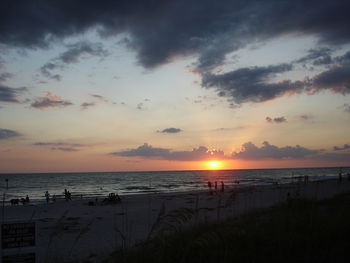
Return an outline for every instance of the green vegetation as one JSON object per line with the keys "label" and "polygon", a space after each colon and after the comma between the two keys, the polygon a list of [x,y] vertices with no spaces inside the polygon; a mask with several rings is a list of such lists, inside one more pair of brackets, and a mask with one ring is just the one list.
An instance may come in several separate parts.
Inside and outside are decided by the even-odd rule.
{"label": "green vegetation", "polygon": [[279,262],[348,262],[349,258],[347,254],[350,247],[350,193],[321,201],[301,199],[292,199],[286,204],[254,212],[238,218],[234,218],[218,223],[212,224],[198,225],[187,230],[177,230],[173,235],[159,235],[133,249],[117,251],[110,257],[110,262],[160,262],[164,263],[169,262]]}

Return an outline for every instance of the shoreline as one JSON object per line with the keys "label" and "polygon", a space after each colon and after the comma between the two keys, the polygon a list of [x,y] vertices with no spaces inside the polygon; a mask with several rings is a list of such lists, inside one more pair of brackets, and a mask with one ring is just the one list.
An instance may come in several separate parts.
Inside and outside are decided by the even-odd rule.
{"label": "shoreline", "polygon": [[[240,191],[240,189],[250,188],[255,187],[259,188],[264,187],[269,187],[272,185],[276,186],[277,185],[281,186],[286,185],[301,184],[304,182],[305,176],[291,176],[289,177],[285,177],[281,180],[285,180],[288,182],[278,181],[282,178],[277,178],[275,182],[263,182],[250,184],[243,181],[242,183],[238,182],[239,183],[234,182],[225,184],[225,189],[230,190],[234,189]],[[173,194],[185,194],[190,192],[195,193],[201,193],[210,191],[206,185],[206,182],[203,182],[203,186],[198,189],[186,190],[164,190],[154,191],[150,190],[150,191],[127,192],[115,191],[119,196],[128,198],[134,196],[162,195]],[[106,197],[106,194],[74,194],[74,191],[72,194],[72,201],[81,201],[94,199],[96,198],[100,199]],[[338,177],[335,175],[330,176],[322,175],[315,179],[311,178],[309,181],[310,183],[320,181],[336,180]],[[42,198],[31,199],[29,204],[24,205],[29,206],[45,205],[46,203],[44,193]],[[55,203],[52,200],[52,196],[55,196],[57,202],[66,201],[63,193],[58,194],[52,194],[50,197],[50,203]],[[19,203],[18,204],[19,206],[23,206],[20,201],[20,197],[15,198],[5,198],[5,206],[11,206],[11,199],[18,199]],[[343,175],[343,180],[348,180],[349,174]],[[0,200],[0,206],[4,205],[2,197]],[[217,191],[219,191],[220,185]]]}
{"label": "shoreline", "polygon": [[[161,221],[169,220],[174,223],[176,228],[186,227],[201,223],[219,221],[229,217],[234,217],[242,215],[256,209],[270,207],[287,201],[288,198],[299,197],[322,199],[350,191],[350,181],[345,177],[341,183],[335,179],[322,180],[302,183],[252,186],[242,186],[228,189],[223,193],[211,194],[204,190],[184,192],[175,192],[151,194],[123,195],[121,203],[110,205],[102,205],[100,201],[88,206],[90,199],[75,200],[67,202],[63,200],[48,204],[9,206],[4,207],[5,215],[1,210],[1,218],[5,218],[3,222],[30,221],[35,221],[37,226],[37,245],[35,250],[37,255],[37,262],[58,262],[62,260],[88,259],[92,262],[98,262],[97,259],[107,255],[119,248],[130,247],[155,235],[160,231],[164,230]],[[181,224],[175,223],[174,215],[178,215],[186,212],[186,221]]]}

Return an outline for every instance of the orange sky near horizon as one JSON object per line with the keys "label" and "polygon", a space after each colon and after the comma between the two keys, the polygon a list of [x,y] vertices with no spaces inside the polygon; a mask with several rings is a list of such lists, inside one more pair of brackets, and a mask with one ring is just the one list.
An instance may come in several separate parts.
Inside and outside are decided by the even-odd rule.
{"label": "orange sky near horizon", "polygon": [[[349,165],[345,162],[325,162],[305,160],[226,160],[192,161],[179,161],[157,160],[136,158],[134,159],[126,159],[122,157],[88,155],[82,154],[78,156],[74,153],[62,156],[59,152],[43,155],[38,153],[34,154],[28,152],[21,155],[14,155],[1,158],[0,164],[1,168],[0,173],[23,173],[50,172],[93,172],[144,171],[179,170],[197,170],[254,169],[287,168],[320,167],[345,167]],[[219,162],[216,168],[211,165],[213,161]]]}

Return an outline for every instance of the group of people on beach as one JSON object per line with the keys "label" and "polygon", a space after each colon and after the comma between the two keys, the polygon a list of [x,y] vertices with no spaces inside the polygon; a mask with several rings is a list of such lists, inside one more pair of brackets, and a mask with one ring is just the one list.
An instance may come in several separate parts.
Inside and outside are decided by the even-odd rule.
{"label": "group of people on beach", "polygon": [[[212,193],[213,195],[213,185],[214,187],[215,192],[219,191],[218,190],[218,182],[216,181],[215,180],[214,185],[212,182],[208,181],[208,187],[211,195]],[[221,187],[220,191],[223,192],[224,192],[225,186],[223,181],[221,181]]]}
{"label": "group of people on beach", "polygon": [[71,194],[68,190],[67,192],[67,189],[64,189],[64,194],[66,202],[67,201],[71,201],[72,199],[71,198]]}
{"label": "group of people on beach", "polygon": [[22,205],[26,205],[26,204],[30,203],[30,200],[28,195],[27,194],[25,198],[22,198],[18,199],[20,198],[11,199],[10,201],[11,205],[19,205],[17,204],[22,203]]}
{"label": "group of people on beach", "polygon": [[[64,194],[63,192],[66,201],[70,201],[72,200],[71,197],[71,193],[66,189],[64,189]],[[45,192],[46,203],[49,203],[50,199],[50,195],[48,191]],[[56,202],[56,195],[53,195],[51,199],[54,202]]]}

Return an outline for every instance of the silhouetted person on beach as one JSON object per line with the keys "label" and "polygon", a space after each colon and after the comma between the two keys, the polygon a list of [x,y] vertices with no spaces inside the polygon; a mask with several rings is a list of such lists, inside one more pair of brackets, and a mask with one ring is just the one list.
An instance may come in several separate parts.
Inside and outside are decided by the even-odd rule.
{"label": "silhouetted person on beach", "polygon": [[46,202],[49,203],[49,199],[50,195],[48,191],[45,192]]}
{"label": "silhouetted person on beach", "polygon": [[224,183],[225,182],[221,181],[221,192],[224,192]]}
{"label": "silhouetted person on beach", "polygon": [[25,201],[28,203],[30,203],[30,200],[28,195],[26,195]]}
{"label": "silhouetted person on beach", "polygon": [[215,190],[217,190],[217,181],[215,181]]}
{"label": "silhouetted person on beach", "polygon": [[210,193],[211,195],[212,193],[212,184],[209,180],[208,182],[208,186]]}
{"label": "silhouetted person on beach", "polygon": [[68,193],[66,188],[65,190],[64,188],[64,196],[66,201],[68,201],[68,199],[67,196],[68,198],[67,193]]}
{"label": "silhouetted person on beach", "polygon": [[340,184],[342,181],[342,172],[339,172],[339,179],[338,180]]}
{"label": "silhouetted person on beach", "polygon": [[68,190],[67,192],[67,200],[72,200],[71,198],[71,194]]}

